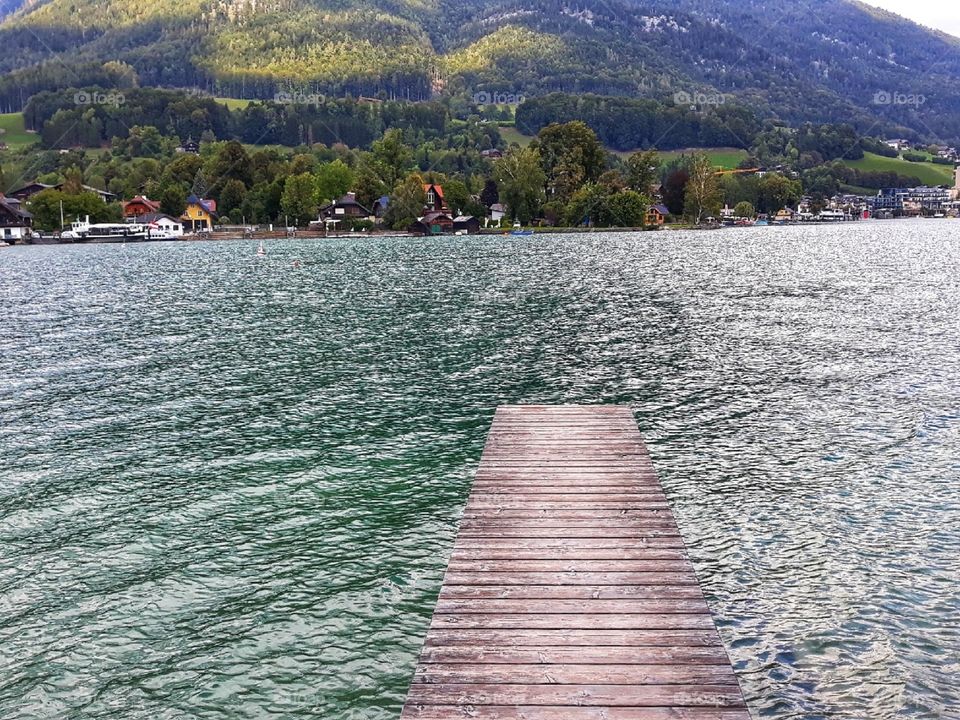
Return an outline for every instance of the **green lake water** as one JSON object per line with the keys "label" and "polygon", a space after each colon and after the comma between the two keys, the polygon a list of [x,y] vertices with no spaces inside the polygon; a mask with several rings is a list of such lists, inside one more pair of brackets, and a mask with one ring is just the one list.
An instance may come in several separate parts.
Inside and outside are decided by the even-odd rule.
{"label": "green lake water", "polygon": [[307,239],[267,242],[268,257],[257,259],[253,242],[0,248],[0,718],[156,720],[275,718],[394,719],[399,714],[494,409],[500,403],[626,403],[633,407],[755,718],[960,718],[960,222],[910,221],[822,227],[757,228],[705,233],[414,239]]}

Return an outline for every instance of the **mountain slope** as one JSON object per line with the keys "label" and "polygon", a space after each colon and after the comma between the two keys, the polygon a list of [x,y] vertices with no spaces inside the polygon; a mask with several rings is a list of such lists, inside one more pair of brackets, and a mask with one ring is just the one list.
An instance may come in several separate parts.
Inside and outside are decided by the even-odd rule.
{"label": "mountain slope", "polygon": [[[493,4],[470,0],[157,0],[148,4],[124,0],[29,0],[0,22],[0,40],[8,50],[0,60],[0,71],[13,72],[0,83],[0,104],[9,106],[27,91],[84,83],[104,61],[121,60],[141,84],[195,86],[233,96],[266,97],[289,85],[316,92],[390,95],[420,99],[438,91],[473,93],[490,89],[536,96],[553,91],[672,98],[677,92],[734,94],[764,116],[778,116],[789,122],[836,121],[929,138],[953,139],[960,136],[960,40],[924,29],[901,18],[851,0],[539,0],[496,0]],[[0,0],[9,12],[20,0]],[[73,77],[62,71],[63,64],[76,69]],[[44,68],[54,62],[60,73]]]}

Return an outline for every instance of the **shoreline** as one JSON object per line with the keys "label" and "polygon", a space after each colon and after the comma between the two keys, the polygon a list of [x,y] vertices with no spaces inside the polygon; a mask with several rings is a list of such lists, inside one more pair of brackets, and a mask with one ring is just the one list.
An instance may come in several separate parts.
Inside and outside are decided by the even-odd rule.
{"label": "shoreline", "polygon": [[[215,231],[205,236],[187,235],[177,238],[135,241],[129,244],[139,244],[161,242],[199,242],[248,240],[309,239],[313,240],[326,239],[457,237],[514,237],[510,228],[482,228],[478,232],[467,235],[444,234],[436,235],[424,235],[398,231],[380,231],[332,234],[315,234],[308,230],[299,230],[294,233],[282,231],[258,231],[251,233],[231,231]],[[750,228],[776,228],[802,226],[842,225],[869,222],[891,222],[913,220],[958,220],[950,217],[938,218],[903,217],[899,218],[873,218],[830,222],[816,221],[761,225],[725,225],[700,227],[684,224],[666,224],[654,227],[559,227],[523,228],[533,230],[533,235],[623,233],[643,233],[665,231],[709,231]],[[0,243],[5,246],[32,245],[71,245],[126,244],[116,241],[61,242],[58,238],[44,238],[37,242],[19,239],[14,243]]]}

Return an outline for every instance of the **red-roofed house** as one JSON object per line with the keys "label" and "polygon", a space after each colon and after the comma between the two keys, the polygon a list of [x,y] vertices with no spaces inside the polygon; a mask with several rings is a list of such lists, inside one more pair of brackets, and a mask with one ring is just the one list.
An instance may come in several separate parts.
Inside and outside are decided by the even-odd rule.
{"label": "red-roofed house", "polygon": [[425,211],[447,214],[449,211],[444,198],[442,185],[430,183],[425,183],[423,187],[426,197]]}
{"label": "red-roofed house", "polygon": [[137,195],[129,201],[123,203],[123,216],[126,218],[138,218],[142,216],[158,213],[160,209],[160,203],[158,202],[149,200],[146,196],[141,195]]}

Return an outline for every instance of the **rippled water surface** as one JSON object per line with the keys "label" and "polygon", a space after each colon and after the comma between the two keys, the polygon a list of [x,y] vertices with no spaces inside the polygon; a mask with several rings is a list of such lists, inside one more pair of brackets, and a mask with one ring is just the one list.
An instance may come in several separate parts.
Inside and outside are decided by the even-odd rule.
{"label": "rippled water surface", "polygon": [[397,718],[495,406],[504,402],[633,404],[755,718],[960,718],[960,223],[927,221],[832,227],[564,237],[276,241],[261,260],[250,242],[9,248],[0,250],[0,717],[74,719]]}

